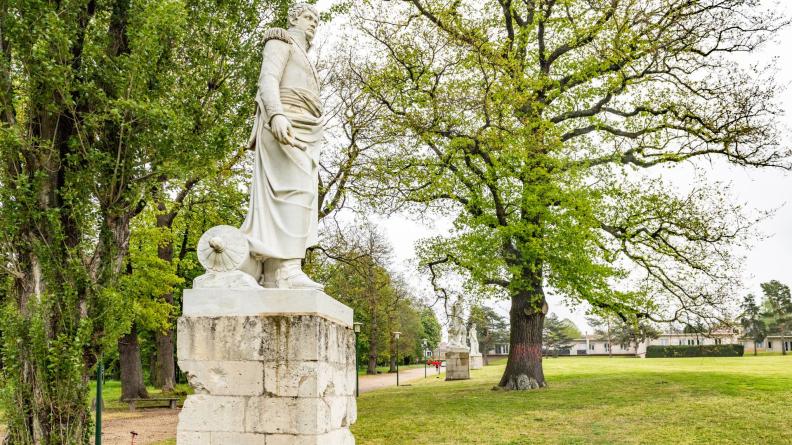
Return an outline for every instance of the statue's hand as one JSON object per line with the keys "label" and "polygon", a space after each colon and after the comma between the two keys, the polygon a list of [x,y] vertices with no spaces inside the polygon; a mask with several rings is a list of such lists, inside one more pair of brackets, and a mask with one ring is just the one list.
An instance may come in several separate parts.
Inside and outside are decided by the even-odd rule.
{"label": "statue's hand", "polygon": [[302,150],[306,150],[308,146],[294,139],[293,128],[289,119],[282,115],[275,115],[270,122],[272,133],[276,140],[285,145],[290,145]]}

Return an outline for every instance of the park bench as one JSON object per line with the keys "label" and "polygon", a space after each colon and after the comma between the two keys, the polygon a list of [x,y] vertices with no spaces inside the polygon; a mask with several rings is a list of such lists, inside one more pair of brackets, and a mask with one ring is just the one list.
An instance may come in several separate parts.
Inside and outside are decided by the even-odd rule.
{"label": "park bench", "polygon": [[176,409],[179,398],[177,397],[155,397],[151,398],[135,398],[123,399],[122,402],[129,404],[130,411],[135,411],[137,407],[138,403],[143,402],[150,403],[148,402],[156,403],[160,403],[167,402],[170,409]]}

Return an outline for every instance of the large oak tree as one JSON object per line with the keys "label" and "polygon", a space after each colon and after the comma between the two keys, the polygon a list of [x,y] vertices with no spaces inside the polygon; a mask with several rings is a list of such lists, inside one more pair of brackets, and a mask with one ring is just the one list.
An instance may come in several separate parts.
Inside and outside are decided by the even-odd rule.
{"label": "large oak tree", "polygon": [[706,167],[700,160],[752,167],[786,167],[787,153],[778,148],[774,102],[777,87],[763,71],[739,64],[738,53],[752,53],[784,23],[749,0],[407,0],[400,2],[364,2],[353,9],[361,48],[355,73],[367,92],[388,110],[385,124],[398,139],[377,163],[391,187],[383,189],[382,200],[412,206],[413,210],[440,209],[456,218],[452,235],[424,241],[419,253],[439,286],[445,272],[461,273],[469,278],[468,285],[510,299],[511,350],[500,386],[507,389],[526,389],[546,386],[542,368],[542,331],[548,290],[560,293],[573,303],[585,302],[625,318],[677,319],[683,316],[718,317],[728,300],[737,277],[732,247],[748,240],[752,221],[740,207],[732,204],[721,186],[704,180],[687,190],[670,188],[657,173],[658,169],[682,164]]}

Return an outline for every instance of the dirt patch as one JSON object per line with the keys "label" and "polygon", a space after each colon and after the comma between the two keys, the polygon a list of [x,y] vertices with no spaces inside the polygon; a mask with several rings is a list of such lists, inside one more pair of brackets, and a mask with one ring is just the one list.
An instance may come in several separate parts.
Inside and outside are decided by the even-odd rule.
{"label": "dirt patch", "polygon": [[163,409],[142,409],[135,412],[119,412],[105,413],[103,417],[103,445],[132,445],[132,431],[136,433],[134,445],[149,445],[175,437],[179,410]]}

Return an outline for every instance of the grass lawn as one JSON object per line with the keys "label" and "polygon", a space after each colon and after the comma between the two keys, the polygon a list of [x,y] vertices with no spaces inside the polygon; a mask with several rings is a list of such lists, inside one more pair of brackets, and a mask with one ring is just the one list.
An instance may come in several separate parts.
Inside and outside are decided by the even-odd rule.
{"label": "grass lawn", "polygon": [[747,356],[739,358],[648,359],[592,357],[545,359],[545,372],[550,388],[525,392],[491,391],[504,370],[503,361],[472,373],[472,380],[451,382],[434,379],[415,381],[411,387],[386,389],[364,394],[358,400],[358,423],[352,427],[359,444],[510,444],[792,444],[792,356]]}

